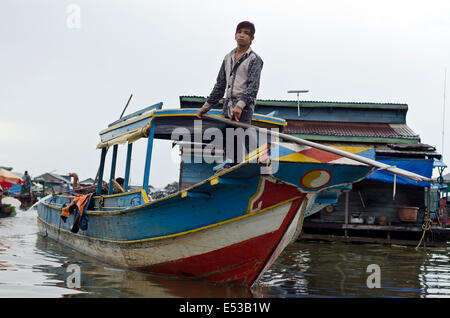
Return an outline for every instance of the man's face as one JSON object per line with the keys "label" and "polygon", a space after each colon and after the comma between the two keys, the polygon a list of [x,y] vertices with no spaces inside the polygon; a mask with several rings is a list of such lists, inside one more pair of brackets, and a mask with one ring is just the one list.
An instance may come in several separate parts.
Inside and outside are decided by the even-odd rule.
{"label": "man's face", "polygon": [[249,46],[254,38],[251,34],[251,30],[248,28],[240,28],[235,35],[235,40],[236,40],[238,45],[241,46]]}

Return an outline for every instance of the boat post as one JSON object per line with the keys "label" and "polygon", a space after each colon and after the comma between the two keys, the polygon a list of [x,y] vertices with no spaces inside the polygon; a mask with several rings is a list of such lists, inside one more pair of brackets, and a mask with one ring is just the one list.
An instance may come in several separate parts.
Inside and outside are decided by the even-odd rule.
{"label": "boat post", "polygon": [[105,160],[106,156],[106,152],[107,148],[105,147],[103,147],[101,153],[101,157],[100,164],[98,172],[97,187],[96,193],[97,195],[101,195],[102,190],[103,176]]}
{"label": "boat post", "polygon": [[148,194],[149,176],[150,172],[151,160],[153,144],[155,124],[152,121],[148,137],[147,153],[144,173],[143,186],[144,191],[145,189],[146,194]]}
{"label": "boat post", "polygon": [[128,191],[129,178],[130,174],[131,155],[132,153],[132,143],[128,143],[127,154],[126,165],[124,181],[124,190],[127,191]]}
{"label": "boat post", "polygon": [[108,194],[112,194],[114,189],[114,184],[111,180],[115,179],[115,174],[116,164],[117,158],[118,146],[116,143],[113,147],[113,151],[111,169],[109,185]]}

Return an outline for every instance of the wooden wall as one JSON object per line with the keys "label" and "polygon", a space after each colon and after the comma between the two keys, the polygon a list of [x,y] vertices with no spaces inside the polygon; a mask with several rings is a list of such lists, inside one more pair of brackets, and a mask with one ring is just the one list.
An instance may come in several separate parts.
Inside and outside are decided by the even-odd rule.
{"label": "wooden wall", "polygon": [[[393,200],[393,184],[379,182],[375,181],[364,180],[354,185],[352,189],[349,193],[349,217],[355,213],[360,213],[360,217],[365,218],[368,216],[373,216],[378,217],[383,215],[387,216],[388,222],[395,223],[400,222],[397,215],[397,208],[401,206],[414,206],[420,208],[417,222],[421,224],[423,213],[425,210],[425,192],[424,188],[414,186],[397,184],[395,200]],[[334,208],[332,212],[327,212],[325,209],[321,210],[315,218],[319,218],[326,222],[345,222],[345,193],[338,198],[338,203],[333,206]]]}

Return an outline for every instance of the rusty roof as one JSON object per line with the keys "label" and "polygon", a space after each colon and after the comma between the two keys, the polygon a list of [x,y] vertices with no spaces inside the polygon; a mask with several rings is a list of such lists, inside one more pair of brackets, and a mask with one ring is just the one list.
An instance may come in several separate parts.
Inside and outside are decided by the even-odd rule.
{"label": "rusty roof", "polygon": [[405,139],[410,139],[415,140],[419,139],[419,135],[415,133],[405,124],[394,124],[372,123],[360,123],[338,122],[299,121],[291,120],[287,120],[287,125],[283,133],[290,134],[313,135],[331,136],[352,137],[386,138]]}

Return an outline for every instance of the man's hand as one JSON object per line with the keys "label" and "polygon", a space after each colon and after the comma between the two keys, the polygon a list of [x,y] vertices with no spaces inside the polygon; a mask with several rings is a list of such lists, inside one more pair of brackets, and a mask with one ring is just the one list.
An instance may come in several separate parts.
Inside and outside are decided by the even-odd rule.
{"label": "man's hand", "polygon": [[197,113],[197,117],[200,119],[202,119],[202,116],[203,114],[208,112],[208,110],[204,107],[203,107],[199,109]]}
{"label": "man's hand", "polygon": [[234,120],[239,121],[242,113],[242,109],[239,107],[234,107],[231,114],[231,120],[236,119]]}

